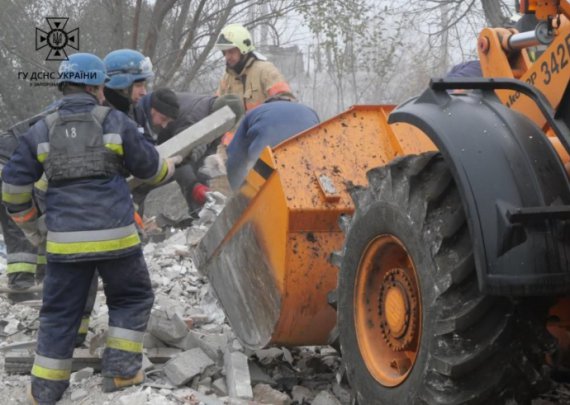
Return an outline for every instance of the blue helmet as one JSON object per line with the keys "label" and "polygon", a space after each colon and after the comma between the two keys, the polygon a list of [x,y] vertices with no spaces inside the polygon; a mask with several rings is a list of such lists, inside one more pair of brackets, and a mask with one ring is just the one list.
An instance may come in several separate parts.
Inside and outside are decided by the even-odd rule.
{"label": "blue helmet", "polygon": [[111,81],[106,83],[106,87],[113,89],[124,89],[128,88],[136,81],[145,80],[153,77],[152,64],[149,58],[137,51],[129,49],[123,49],[110,52],[104,59],[105,66]]}
{"label": "blue helmet", "polygon": [[108,77],[106,73],[105,65],[101,59],[95,55],[87,53],[76,53],[69,56],[68,60],[62,61],[59,67],[59,71],[58,84],[66,83],[70,83],[97,86],[104,84]]}

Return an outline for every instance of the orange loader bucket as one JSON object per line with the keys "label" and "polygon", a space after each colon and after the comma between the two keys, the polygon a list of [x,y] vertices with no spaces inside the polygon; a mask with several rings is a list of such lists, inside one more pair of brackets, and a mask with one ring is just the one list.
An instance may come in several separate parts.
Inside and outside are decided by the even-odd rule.
{"label": "orange loader bucket", "polygon": [[369,169],[386,164],[398,156],[435,150],[435,146],[422,132],[406,124],[387,125],[387,117],[394,106],[356,106],[284,142],[273,149],[266,148],[249,174],[239,193],[232,197],[196,250],[194,258],[199,269],[207,275],[238,338],[248,348],[257,349],[273,344],[290,346],[327,344],[330,333],[336,322],[336,313],[327,300],[327,294],[336,288],[338,269],[330,261],[331,253],[343,249],[344,235],[339,226],[339,217],[353,214],[354,208],[348,189],[353,185],[367,186],[366,173]]}

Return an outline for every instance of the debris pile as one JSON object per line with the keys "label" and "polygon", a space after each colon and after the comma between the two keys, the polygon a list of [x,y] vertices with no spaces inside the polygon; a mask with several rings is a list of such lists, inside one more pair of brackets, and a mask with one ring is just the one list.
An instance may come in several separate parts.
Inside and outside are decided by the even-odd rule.
{"label": "debris pile", "polygon": [[[223,207],[225,199],[221,193],[212,193],[204,207],[188,229],[167,228],[155,242],[147,242],[143,248],[155,290],[156,298],[144,342],[145,351],[143,365],[147,379],[143,385],[108,394],[101,392],[100,357],[105,345],[108,315],[103,292],[99,290],[85,344],[75,351],[70,386],[60,403],[90,405],[109,404],[131,405],[226,404],[293,404],[328,405],[353,404],[353,399],[341,369],[341,360],[337,352],[329,346],[296,348],[274,347],[253,351],[245,349],[236,338],[205,277],[199,273],[190,258],[191,250],[200,240]],[[33,362],[35,339],[38,327],[39,300],[13,304],[4,295],[0,295],[0,381],[0,396],[6,404],[27,404],[25,392]],[[549,394],[533,401],[533,405],[547,405],[570,402],[570,391],[566,385],[558,385]],[[5,265],[0,242],[0,272],[5,273]],[[170,212],[173,205],[156,203]]]}
{"label": "debris pile", "polygon": [[[225,200],[222,194],[212,193],[197,218],[188,229],[168,229],[164,241],[146,243],[143,249],[155,289],[156,298],[144,342],[145,351],[144,364],[146,379],[144,385],[105,395],[101,390],[100,357],[105,344],[108,315],[103,292],[99,291],[91,318],[89,331],[85,344],[75,351],[71,384],[60,404],[120,404],[124,405],[159,404],[350,404],[350,395],[340,373],[340,359],[335,350],[329,347],[308,347],[292,349],[276,347],[255,351],[246,350],[235,337],[205,277],[198,272],[190,258],[191,247],[196,245],[222,208]],[[33,361],[36,334],[38,326],[39,302],[10,303],[5,295],[0,295],[0,379],[4,382],[0,387],[0,396],[12,404],[26,403],[25,391]]]}

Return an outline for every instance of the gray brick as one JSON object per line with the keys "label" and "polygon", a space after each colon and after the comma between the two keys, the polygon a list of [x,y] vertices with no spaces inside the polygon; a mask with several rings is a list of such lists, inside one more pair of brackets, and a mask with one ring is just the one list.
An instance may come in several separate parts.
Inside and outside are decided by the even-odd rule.
{"label": "gray brick", "polygon": [[196,376],[200,374],[209,367],[214,365],[214,362],[199,348],[195,348],[184,352],[167,362],[164,367],[164,371],[168,379],[176,386],[184,385]]}
{"label": "gray brick", "polygon": [[224,354],[224,363],[226,375],[226,380],[229,396],[234,398],[249,399],[253,399],[253,395],[247,357],[242,352],[231,352],[227,349]]}

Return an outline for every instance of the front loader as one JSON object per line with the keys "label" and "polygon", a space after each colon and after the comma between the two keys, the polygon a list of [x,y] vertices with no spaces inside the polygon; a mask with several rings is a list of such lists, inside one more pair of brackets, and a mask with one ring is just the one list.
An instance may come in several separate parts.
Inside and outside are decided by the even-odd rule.
{"label": "front loader", "polygon": [[[570,3],[566,1],[528,1],[520,2],[524,13],[534,13],[540,22],[534,32],[520,33],[512,29],[483,29],[477,45],[484,78],[433,80],[423,94],[398,106],[357,106],[262,153],[237,194],[233,196],[195,251],[195,263],[208,276],[237,337],[248,348],[257,349],[271,345],[288,346],[338,344],[355,399],[361,404],[482,404],[525,403],[549,386],[549,369],[568,365],[565,350],[569,347],[570,309],[570,183],[565,165],[570,161],[570,62]],[[546,50],[532,62],[527,48],[546,44]]]}

